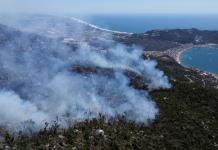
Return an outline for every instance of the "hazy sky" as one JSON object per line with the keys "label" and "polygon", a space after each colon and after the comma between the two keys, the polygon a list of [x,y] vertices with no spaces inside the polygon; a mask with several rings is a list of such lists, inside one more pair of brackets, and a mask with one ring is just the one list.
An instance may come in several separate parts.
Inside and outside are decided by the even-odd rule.
{"label": "hazy sky", "polygon": [[195,14],[218,14],[218,0],[0,0],[0,13],[8,12],[12,13],[20,12],[43,13],[81,13],[85,14],[90,13],[126,13],[133,14],[137,13],[154,14]]}

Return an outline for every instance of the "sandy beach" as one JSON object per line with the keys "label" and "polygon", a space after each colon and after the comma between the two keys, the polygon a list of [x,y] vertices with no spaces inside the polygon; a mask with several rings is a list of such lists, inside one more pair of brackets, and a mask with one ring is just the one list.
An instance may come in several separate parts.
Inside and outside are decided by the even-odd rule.
{"label": "sandy beach", "polygon": [[[178,63],[185,67],[187,66],[182,65],[181,62],[180,58],[182,53],[187,50],[191,48],[198,48],[201,47],[199,48],[214,46],[217,44],[209,43],[211,44],[197,45],[190,44],[188,45],[184,45],[181,47],[175,49],[167,50],[167,54],[171,57],[175,59]],[[208,72],[204,70],[200,70],[204,73],[202,74],[211,75],[218,80],[218,75],[214,74],[215,73]]]}
{"label": "sandy beach", "polygon": [[179,63],[179,64],[181,63],[180,60],[180,55],[185,51],[189,49],[194,47],[194,45],[192,44],[186,44],[182,45],[178,47],[173,48],[163,51],[159,52],[161,51],[146,51],[145,54],[146,55],[160,56],[164,56],[165,55],[169,56]]}
{"label": "sandy beach", "polygon": [[[152,51],[147,51],[146,50],[145,55],[150,55],[157,56],[157,57],[166,55],[169,56],[175,60],[176,62],[185,67],[186,67],[188,66],[184,66],[181,62],[180,58],[182,53],[191,48],[204,47],[208,47],[218,45],[216,44],[211,43],[207,44],[199,45],[189,44],[185,44],[178,47],[166,50],[162,52]],[[200,74],[205,75],[209,75],[213,76],[216,80],[218,80],[218,76],[216,74],[202,70],[200,70],[196,68]],[[194,69],[193,67],[192,69]]]}
{"label": "sandy beach", "polygon": [[180,57],[183,52],[191,48],[195,48],[200,47],[198,48],[207,47],[214,46],[217,44],[210,43],[208,44],[198,45],[190,44],[186,44],[179,47],[167,50],[163,52],[165,54],[173,58],[180,64],[181,64]]}

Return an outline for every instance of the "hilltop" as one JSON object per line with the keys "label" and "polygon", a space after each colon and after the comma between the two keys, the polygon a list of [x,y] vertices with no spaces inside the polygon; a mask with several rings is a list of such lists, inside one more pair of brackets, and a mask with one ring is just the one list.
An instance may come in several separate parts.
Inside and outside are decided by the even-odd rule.
{"label": "hilltop", "polygon": [[[13,41],[13,47],[7,47],[17,50],[27,51],[28,50],[36,51],[43,54],[48,49],[53,51],[57,43],[67,47],[74,51],[77,48],[80,42],[87,42],[97,49],[106,50],[117,42],[128,45],[139,45],[145,52],[144,58],[156,60],[160,69],[168,76],[173,88],[169,89],[160,89],[149,91],[150,96],[155,102],[160,111],[156,119],[146,124],[130,121],[124,116],[118,116],[108,120],[101,114],[95,119],[85,120],[81,122],[69,122],[69,128],[62,128],[58,119],[50,126],[45,123],[45,127],[36,133],[31,131],[29,136],[21,132],[15,136],[4,128],[0,129],[0,149],[75,149],[154,149],[217,149],[218,145],[218,134],[217,130],[218,124],[218,89],[217,91],[218,80],[210,74],[206,75],[200,70],[185,68],[176,62],[175,58],[163,53],[169,49],[173,50],[186,44],[201,45],[213,43],[218,45],[218,31],[203,31],[194,29],[155,30],[139,34],[116,33],[103,30],[75,20],[66,21],[66,18],[57,18],[62,22],[66,23],[64,32],[59,32],[58,27],[63,27],[63,24],[57,27],[55,17],[44,17],[40,16],[31,22],[25,22],[26,26],[13,26],[14,28],[8,27],[4,25],[0,25],[0,48]],[[103,76],[113,77],[113,73],[117,69],[109,68],[75,65],[68,68],[73,73],[83,74],[87,76],[95,74],[99,74]],[[132,87],[138,90],[148,90],[148,81],[141,75],[131,70],[125,69],[121,70],[128,78]],[[11,86],[6,82],[14,77],[4,74],[4,67],[1,66],[0,77],[0,87]],[[30,30],[36,22],[40,22],[40,18],[50,25]],[[12,85],[13,90],[21,90],[22,85]],[[156,51],[155,55],[147,53],[145,51]],[[81,32],[77,33],[78,26],[82,27]],[[23,43],[26,39],[30,44]]]}

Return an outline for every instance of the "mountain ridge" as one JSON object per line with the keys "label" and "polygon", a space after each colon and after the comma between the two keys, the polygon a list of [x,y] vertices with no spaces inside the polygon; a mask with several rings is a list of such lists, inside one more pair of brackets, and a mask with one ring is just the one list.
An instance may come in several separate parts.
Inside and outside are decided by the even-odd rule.
{"label": "mountain ridge", "polygon": [[[24,128],[30,131],[30,136],[20,131],[18,136],[8,131],[3,127],[0,127],[0,149],[51,149],[55,148],[62,149],[142,149],[191,149],[217,149],[217,144],[218,134],[217,129],[218,121],[218,110],[217,106],[218,98],[216,86],[218,85],[218,80],[212,76],[209,75],[205,77],[202,72],[194,69],[185,68],[176,62],[173,58],[163,54],[159,56],[146,54],[142,56],[146,59],[155,59],[158,63],[158,67],[166,73],[172,85],[171,89],[163,89],[148,91],[152,98],[160,109],[160,112],[155,120],[146,125],[130,121],[123,116],[119,116],[106,120],[102,114],[99,114],[99,117],[81,122],[69,122],[69,128],[61,128],[59,118],[49,125],[45,123],[45,127],[38,132],[34,132],[26,126]],[[106,43],[101,44],[104,39],[109,40],[114,40],[129,45],[140,45],[144,51],[153,50],[158,53],[166,50],[170,48],[174,48],[190,42],[196,45],[211,42],[217,43],[217,31],[202,31],[194,29],[180,30],[177,29],[173,30],[155,30],[140,34],[125,35],[118,33],[114,34],[112,39],[110,35],[104,35],[95,30],[85,33],[86,38],[79,42],[87,42],[92,45],[97,49],[102,50],[102,54],[113,42]],[[52,38],[41,35],[19,31],[0,25],[0,47],[14,40],[18,40],[13,48],[19,50],[34,50],[38,52],[42,52],[48,48],[54,48],[56,42],[60,43],[74,50],[80,39],[64,41],[64,38],[73,38],[68,36],[62,37],[62,35],[57,38]],[[70,66],[69,69],[75,73],[89,75],[99,74],[110,77],[113,71],[109,68],[80,66]],[[146,82],[138,74],[126,71],[126,73],[133,85],[140,90],[146,89]],[[27,47],[24,42],[19,42],[20,38],[26,39],[33,36],[31,46]],[[6,74],[1,74],[4,67],[0,66],[0,82],[10,79]],[[196,35],[201,35],[203,41],[196,42]],[[47,43],[51,46],[43,46]],[[14,88],[20,89],[20,85]],[[215,34],[212,38],[208,36]],[[99,35],[96,38],[96,31]],[[192,35],[187,39],[187,35]],[[175,34],[176,38],[172,38]]]}

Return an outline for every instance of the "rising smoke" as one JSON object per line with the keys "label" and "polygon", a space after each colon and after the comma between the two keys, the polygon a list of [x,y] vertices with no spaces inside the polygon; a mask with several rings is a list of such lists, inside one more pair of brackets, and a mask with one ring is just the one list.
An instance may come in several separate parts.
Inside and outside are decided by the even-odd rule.
{"label": "rising smoke", "polygon": [[[0,79],[0,107],[0,118],[1,116],[0,124],[18,124],[30,120],[34,121],[38,127],[42,125],[44,121],[51,122],[56,116],[63,117],[67,116],[76,121],[81,121],[85,119],[96,117],[100,114],[110,117],[114,117],[118,115],[125,115],[127,119],[142,123],[146,123],[151,120],[153,120],[158,113],[158,109],[150,97],[148,91],[142,90],[137,90],[130,86],[128,77],[124,74],[123,70],[129,70],[138,74],[147,80],[148,88],[150,90],[164,88],[170,88],[171,86],[167,78],[162,71],[156,68],[157,64],[154,60],[145,60],[142,58],[143,52],[140,48],[134,47],[128,47],[113,41],[113,45],[104,51],[92,46],[87,42],[79,42],[76,49],[55,40],[45,39],[41,37],[34,41],[31,34],[18,34],[6,44],[1,44],[0,51],[0,66],[1,70],[0,75],[3,79]],[[82,74],[70,71],[70,68],[75,65],[93,67],[108,68],[113,70],[112,76],[108,76],[100,74]],[[100,40],[106,43],[108,40]]]}

